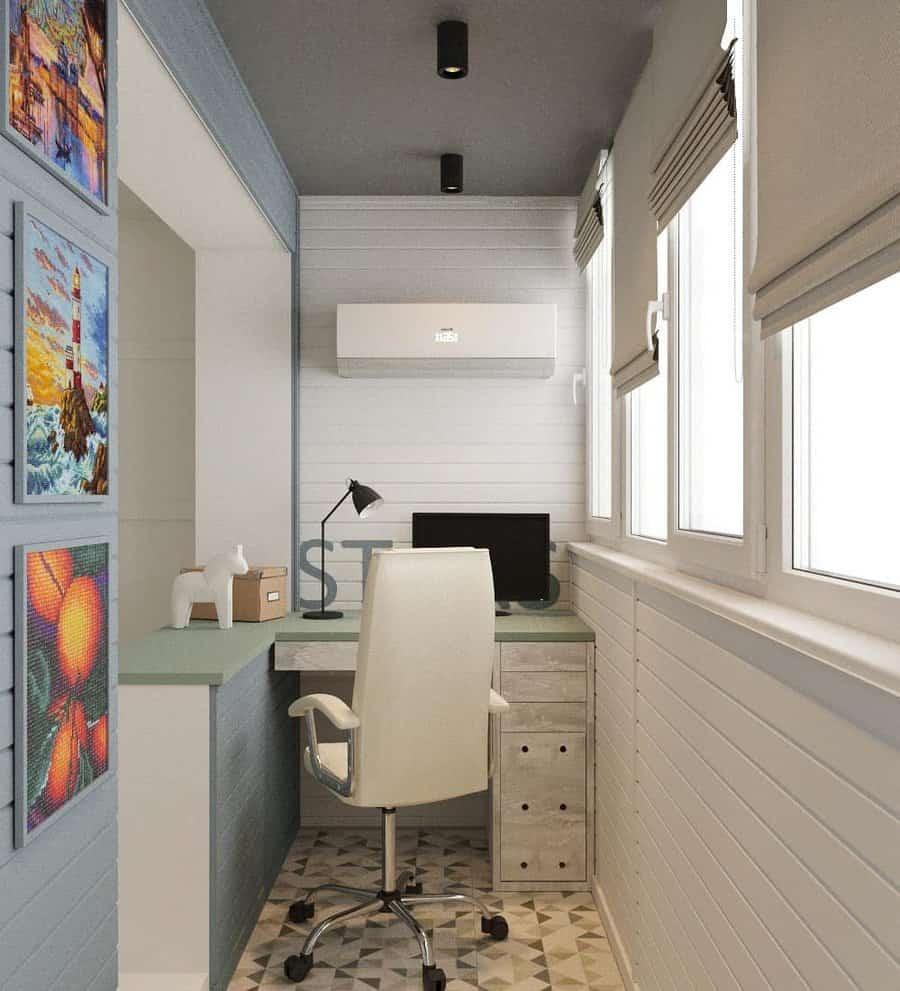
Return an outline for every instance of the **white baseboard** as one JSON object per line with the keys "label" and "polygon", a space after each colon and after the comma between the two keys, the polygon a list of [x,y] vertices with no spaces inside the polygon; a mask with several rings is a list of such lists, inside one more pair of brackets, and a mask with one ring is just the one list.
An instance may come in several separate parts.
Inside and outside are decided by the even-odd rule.
{"label": "white baseboard", "polygon": [[640,991],[639,985],[634,981],[631,961],[625,948],[618,929],[608,903],[598,883],[596,878],[592,878],[592,894],[620,973],[623,982],[627,991]]}
{"label": "white baseboard", "polygon": [[176,973],[160,972],[158,973],[120,973],[118,987],[119,991],[209,991],[209,982],[207,974],[197,973]]}

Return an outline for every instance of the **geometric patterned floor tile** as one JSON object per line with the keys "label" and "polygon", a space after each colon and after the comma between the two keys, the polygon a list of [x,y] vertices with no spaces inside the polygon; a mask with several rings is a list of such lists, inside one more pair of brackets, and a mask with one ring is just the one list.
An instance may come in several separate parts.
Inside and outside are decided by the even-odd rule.
{"label": "geometric patterned floor tile", "polygon": [[[624,991],[614,958],[589,892],[492,893],[486,838],[483,831],[455,829],[400,829],[398,836],[399,869],[412,869],[428,894],[451,890],[474,894],[507,918],[510,931],[508,940],[498,944],[481,935],[479,921],[471,909],[448,906],[420,906],[414,912],[432,938],[436,962],[447,974],[448,991]],[[288,907],[310,888],[333,880],[350,887],[378,888],[380,883],[380,830],[332,829],[302,829],[287,856],[227,991],[263,991],[294,988],[304,991],[409,991],[421,988],[421,969],[414,937],[397,918],[379,913],[327,932],[315,950],[315,965],[301,986],[293,985],[282,975],[284,958],[299,951],[312,923],[294,925],[288,918]],[[317,900],[318,919],[353,904],[352,900],[337,894],[322,894]]]}

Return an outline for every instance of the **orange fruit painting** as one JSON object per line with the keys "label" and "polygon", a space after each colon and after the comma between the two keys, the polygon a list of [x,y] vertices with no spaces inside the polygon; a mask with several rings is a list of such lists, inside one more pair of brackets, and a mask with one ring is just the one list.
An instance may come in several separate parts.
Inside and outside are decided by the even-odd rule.
{"label": "orange fruit painting", "polygon": [[107,543],[28,549],[23,554],[26,614],[24,717],[25,746],[17,749],[24,754],[24,767],[20,768],[28,806],[19,836],[24,840],[87,789],[109,769],[109,752],[108,547]]}
{"label": "orange fruit painting", "polygon": [[73,567],[71,553],[65,549],[39,551],[28,555],[28,586],[29,602],[40,616],[52,623],[57,621],[64,596],[72,579]]}
{"label": "orange fruit painting", "polygon": [[97,656],[97,648],[103,628],[102,605],[99,589],[92,578],[83,576],[75,579],[67,589],[60,607],[57,629],[57,643],[60,669],[71,688],[86,682]]}

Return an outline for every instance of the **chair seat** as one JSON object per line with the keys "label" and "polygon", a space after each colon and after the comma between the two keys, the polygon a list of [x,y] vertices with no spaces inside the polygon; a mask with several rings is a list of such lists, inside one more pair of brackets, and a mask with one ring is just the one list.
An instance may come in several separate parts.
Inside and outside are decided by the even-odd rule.
{"label": "chair seat", "polygon": [[[340,742],[335,743],[318,743],[318,749],[320,760],[327,770],[340,779],[346,779],[348,771],[348,744]],[[304,751],[304,764],[307,770],[312,773],[309,746]]]}

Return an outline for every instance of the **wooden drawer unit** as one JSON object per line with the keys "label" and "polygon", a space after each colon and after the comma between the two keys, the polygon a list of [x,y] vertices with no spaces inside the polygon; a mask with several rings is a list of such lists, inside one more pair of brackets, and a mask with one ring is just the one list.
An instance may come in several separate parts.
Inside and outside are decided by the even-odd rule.
{"label": "wooden drawer unit", "polygon": [[583,642],[563,643],[519,643],[503,642],[501,646],[501,671],[587,671],[587,651],[593,647]]}
{"label": "wooden drawer unit", "polygon": [[500,880],[508,887],[515,886],[523,889],[547,887],[576,887],[587,887],[586,847],[587,839],[584,821],[576,822],[547,822],[539,832],[527,825],[507,825],[501,831]]}
{"label": "wooden drawer unit", "polygon": [[504,777],[501,811],[505,823],[507,819],[524,824],[539,821],[557,813],[564,813],[563,818],[584,819],[586,809],[585,780],[586,757],[583,734],[545,734],[517,733],[504,735],[500,750]]}
{"label": "wooden drawer unit", "polygon": [[586,676],[584,672],[503,671],[501,675],[502,693],[508,702],[563,702],[584,701],[586,697]]}
{"label": "wooden drawer unit", "polygon": [[590,876],[590,832],[593,819],[592,772],[588,765],[592,714],[593,644],[582,642],[558,643],[502,643],[495,680],[511,707],[495,729],[497,766],[492,784],[493,884],[498,890],[587,889]]}

